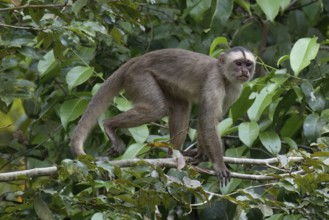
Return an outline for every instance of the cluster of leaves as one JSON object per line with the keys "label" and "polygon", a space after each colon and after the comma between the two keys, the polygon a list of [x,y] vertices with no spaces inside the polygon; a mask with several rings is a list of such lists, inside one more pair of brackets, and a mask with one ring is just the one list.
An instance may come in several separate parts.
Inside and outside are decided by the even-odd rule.
{"label": "cluster of leaves", "polygon": [[[195,217],[202,219],[231,219],[235,217],[255,219],[275,219],[328,218],[328,194],[329,108],[328,36],[329,6],[328,1],[259,0],[255,1],[237,0],[179,0],[139,1],[127,0],[117,1],[85,0],[52,2],[45,0],[15,1],[1,0],[0,34],[0,152],[3,156],[0,161],[1,171],[15,170],[61,164],[58,176],[49,178],[24,179],[24,184],[1,183],[1,203],[0,214],[4,219],[39,218],[46,219],[67,217],[89,219],[123,218],[136,219],[174,216],[181,219]],[[259,56],[258,78],[246,85],[240,98],[231,109],[226,119],[218,125],[227,147],[226,156],[264,158],[278,156],[281,162],[278,167],[239,166],[231,164],[230,169],[239,172],[275,175],[301,168],[306,174],[254,186],[256,181],[232,180],[228,186],[220,189],[222,195],[209,193],[218,191],[216,178],[198,174],[192,170],[180,171],[149,166],[119,169],[105,163],[95,164],[89,156],[81,157],[76,161],[66,159],[71,157],[68,147],[69,137],[77,118],[82,114],[88,102],[103,80],[120,65],[131,57],[159,48],[179,47],[216,56],[222,49],[235,45],[242,45],[249,48]],[[121,159],[160,157],[166,155],[163,150],[156,148],[159,140],[168,140],[165,119],[157,123],[119,131],[128,148]],[[87,152],[94,156],[103,155],[108,147],[102,131],[97,128],[86,142]],[[132,104],[121,94],[103,117],[108,117],[130,108]],[[293,167],[287,161],[287,156],[303,156],[306,161]],[[190,128],[188,144],[195,141],[195,129]]]}

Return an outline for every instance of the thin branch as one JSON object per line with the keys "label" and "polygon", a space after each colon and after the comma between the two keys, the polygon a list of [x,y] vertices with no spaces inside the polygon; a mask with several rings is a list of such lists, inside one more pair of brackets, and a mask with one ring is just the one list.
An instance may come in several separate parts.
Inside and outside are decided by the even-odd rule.
{"label": "thin branch", "polygon": [[4,8],[0,9],[0,12],[9,11],[25,9],[35,9],[52,8],[59,8],[67,6],[67,4],[60,4],[54,5],[51,4],[47,5],[26,5],[14,7],[8,8]]}
{"label": "thin branch", "polygon": [[2,23],[0,23],[0,27],[14,28],[17,29],[33,30],[37,30],[40,31],[44,29],[42,29],[33,27],[25,26],[20,26],[10,25]]}
{"label": "thin branch", "polygon": [[49,176],[57,174],[57,167],[55,166],[52,167],[38,168],[36,168],[27,170],[17,171],[5,173],[1,173],[0,176],[0,182],[12,181],[17,180],[24,178],[34,177],[39,176]]}
{"label": "thin branch", "polygon": [[302,4],[298,6],[293,7],[294,4],[298,2],[299,1],[296,1],[292,2],[288,8],[285,10],[288,11],[297,10],[303,8],[307,6],[315,3],[319,1],[317,0],[311,0],[311,1],[304,4]]}
{"label": "thin branch", "polygon": [[[97,163],[102,163],[107,162],[114,166],[123,167],[145,166],[147,164],[160,167],[176,168],[178,165],[177,158],[150,159],[133,159],[123,160],[111,161],[107,158],[103,158]],[[47,176],[56,175],[58,170],[56,166],[51,166],[53,167],[37,168],[27,170],[10,172],[4,173],[0,173],[0,182],[11,181],[28,178],[39,176]],[[304,170],[300,170],[300,171],[272,176],[264,175],[258,175],[246,174],[231,172],[231,177],[234,178],[254,180],[273,180],[298,174],[303,174]],[[224,161],[228,163],[237,164],[249,164],[266,165],[280,162],[277,158],[261,159],[234,158],[230,157],[224,157]],[[211,170],[206,170],[195,167],[191,167],[199,172],[206,173],[211,175],[215,175],[215,172]],[[300,162],[305,159],[302,157],[288,157],[288,162]],[[187,162],[190,158],[186,158]]]}
{"label": "thin branch", "polygon": [[320,51],[321,50],[329,51],[329,46],[323,45],[321,45],[320,47]]}

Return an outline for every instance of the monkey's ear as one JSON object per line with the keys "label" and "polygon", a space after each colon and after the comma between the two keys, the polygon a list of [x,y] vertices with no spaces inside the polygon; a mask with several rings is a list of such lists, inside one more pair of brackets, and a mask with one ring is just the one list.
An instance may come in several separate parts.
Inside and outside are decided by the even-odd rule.
{"label": "monkey's ear", "polygon": [[219,64],[225,64],[226,62],[226,55],[223,51],[219,56],[218,58],[219,62]]}

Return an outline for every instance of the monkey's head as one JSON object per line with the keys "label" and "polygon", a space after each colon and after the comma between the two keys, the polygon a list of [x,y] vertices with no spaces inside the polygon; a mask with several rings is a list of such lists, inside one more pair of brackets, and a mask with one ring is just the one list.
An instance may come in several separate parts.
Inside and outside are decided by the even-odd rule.
{"label": "monkey's head", "polygon": [[233,48],[227,51],[220,54],[219,57],[220,66],[223,68],[223,72],[227,80],[231,82],[238,83],[238,82],[242,83],[249,80],[253,77],[255,70],[256,63],[256,59],[252,52],[245,48],[241,47],[233,47]]}

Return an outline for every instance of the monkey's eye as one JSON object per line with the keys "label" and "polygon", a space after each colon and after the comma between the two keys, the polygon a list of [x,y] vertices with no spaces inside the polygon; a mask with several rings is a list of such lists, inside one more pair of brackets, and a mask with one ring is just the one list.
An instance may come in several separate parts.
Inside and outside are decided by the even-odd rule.
{"label": "monkey's eye", "polygon": [[247,67],[251,67],[252,66],[252,62],[247,61],[246,64]]}
{"label": "monkey's eye", "polygon": [[240,67],[241,65],[242,67],[242,62],[240,61],[236,61],[235,64]]}

